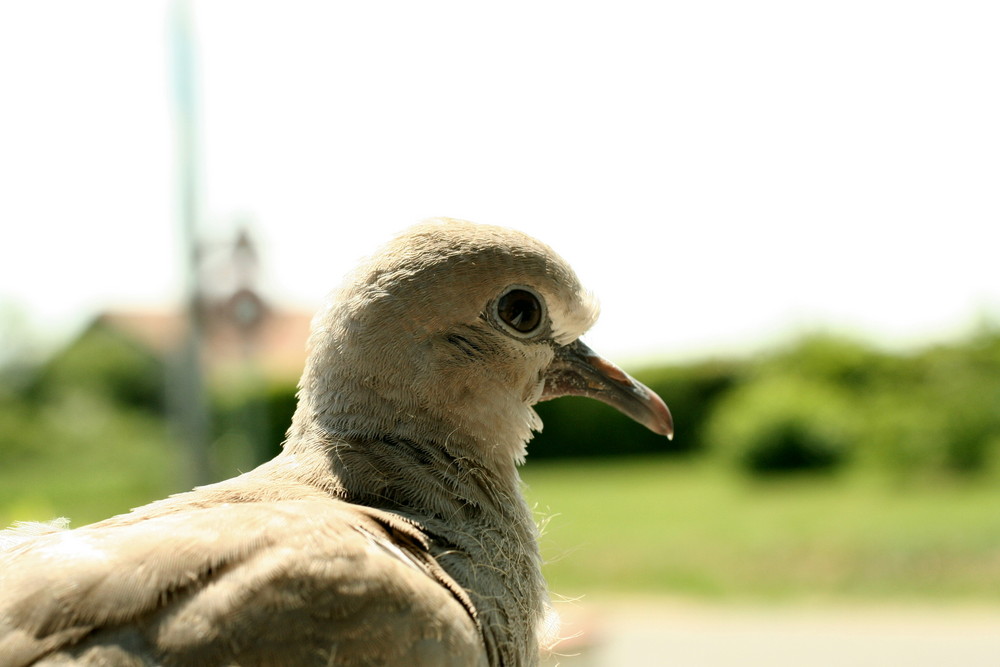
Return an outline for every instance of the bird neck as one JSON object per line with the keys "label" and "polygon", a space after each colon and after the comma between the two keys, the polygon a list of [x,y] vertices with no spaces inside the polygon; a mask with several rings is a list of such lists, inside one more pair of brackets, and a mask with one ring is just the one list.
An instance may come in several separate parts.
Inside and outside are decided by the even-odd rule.
{"label": "bird neck", "polygon": [[485,518],[504,525],[533,523],[521,492],[521,481],[514,461],[483,460],[462,454],[475,446],[457,434],[441,440],[426,437],[426,429],[418,429],[423,435],[417,439],[403,427],[376,435],[367,427],[359,427],[349,420],[339,428],[330,429],[314,423],[308,426],[294,425],[285,444],[282,457],[295,459],[315,486],[317,482],[332,494],[350,502],[407,514],[422,521],[431,519],[446,521],[461,517],[482,523]]}
{"label": "bird neck", "polygon": [[472,598],[488,649],[496,657],[495,664],[531,664],[538,651],[539,629],[548,607],[537,540],[538,531],[521,489],[521,482],[513,460],[503,469],[452,456],[442,443],[409,440],[396,437],[361,438],[314,431],[293,436],[286,444],[284,453],[272,462],[282,468],[304,471],[305,480],[348,502],[387,510],[418,523],[429,539],[432,555]]}

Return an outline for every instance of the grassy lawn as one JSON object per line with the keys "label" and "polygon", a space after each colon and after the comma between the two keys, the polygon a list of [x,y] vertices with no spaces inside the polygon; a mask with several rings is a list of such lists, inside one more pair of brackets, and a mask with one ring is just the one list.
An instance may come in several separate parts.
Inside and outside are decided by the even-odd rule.
{"label": "grassy lawn", "polygon": [[654,458],[598,461],[529,463],[523,471],[530,499],[545,524],[542,549],[553,594],[570,597],[595,593],[667,593],[719,598],[774,599],[874,598],[1000,602],[1000,486],[984,482],[901,487],[881,478],[852,476],[757,482],[733,475],[716,466]]}
{"label": "grassy lawn", "polygon": [[82,400],[59,404],[58,419],[39,419],[44,446],[37,442],[31,453],[11,461],[0,457],[0,529],[17,520],[38,521],[64,516],[76,527],[118,514],[182,489],[178,487],[180,461],[162,423],[149,417],[117,414],[98,403]]}

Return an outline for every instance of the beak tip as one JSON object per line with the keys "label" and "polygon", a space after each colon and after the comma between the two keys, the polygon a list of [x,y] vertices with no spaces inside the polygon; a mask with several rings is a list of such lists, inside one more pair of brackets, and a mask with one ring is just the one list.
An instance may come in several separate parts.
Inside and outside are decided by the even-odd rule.
{"label": "beak tip", "polygon": [[671,441],[674,439],[674,430],[672,424],[668,424],[662,428],[657,430],[658,433],[664,436]]}
{"label": "beak tip", "polygon": [[674,426],[671,413],[665,402],[654,392],[645,387],[648,397],[648,404],[652,419],[646,423],[648,428],[672,441],[674,436]]}

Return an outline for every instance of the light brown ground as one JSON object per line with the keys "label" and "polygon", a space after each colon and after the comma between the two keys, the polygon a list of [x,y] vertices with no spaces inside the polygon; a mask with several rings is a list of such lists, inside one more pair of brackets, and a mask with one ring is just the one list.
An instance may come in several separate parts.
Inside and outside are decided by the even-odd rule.
{"label": "light brown ground", "polygon": [[670,600],[598,600],[557,605],[563,617],[563,635],[581,633],[577,638],[566,641],[557,651],[572,655],[554,656],[544,664],[572,667],[670,666],[675,667],[761,666],[772,667],[883,667],[899,665],[909,667],[997,667],[1000,663],[1000,607],[841,605],[792,605],[776,606],[704,603]]}

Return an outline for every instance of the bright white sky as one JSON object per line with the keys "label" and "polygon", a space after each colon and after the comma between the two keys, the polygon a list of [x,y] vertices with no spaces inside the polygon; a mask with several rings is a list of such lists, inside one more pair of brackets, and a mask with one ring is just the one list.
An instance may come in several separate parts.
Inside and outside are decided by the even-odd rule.
{"label": "bright white sky", "polygon": [[[193,14],[200,64],[204,228],[222,237],[242,218],[251,220],[264,250],[268,294],[312,308],[355,261],[402,227],[427,216],[446,215],[521,228],[556,247],[603,302],[603,317],[587,340],[609,357],[627,361],[647,355],[674,358],[752,347],[788,332],[821,327],[858,333],[887,344],[910,344],[959,334],[984,315],[1000,316],[1000,3],[912,0],[616,2],[259,2],[215,0],[196,4]],[[45,335],[66,331],[103,306],[169,303],[181,289],[167,1],[35,1],[0,4],[0,304],[19,306]]]}

